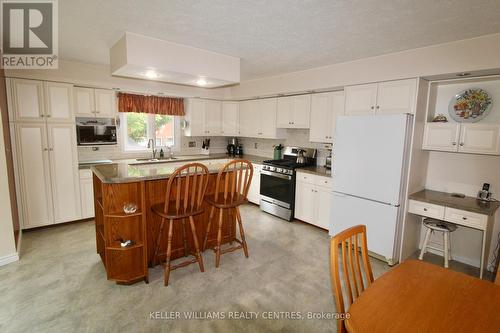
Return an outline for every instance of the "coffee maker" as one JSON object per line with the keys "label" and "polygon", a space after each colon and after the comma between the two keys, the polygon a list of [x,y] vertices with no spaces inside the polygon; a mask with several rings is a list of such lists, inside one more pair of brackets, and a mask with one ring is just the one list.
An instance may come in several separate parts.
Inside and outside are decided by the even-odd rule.
{"label": "coffee maker", "polygon": [[228,140],[227,150],[227,154],[231,156],[232,156],[236,155],[236,151],[238,146],[238,139],[234,137]]}

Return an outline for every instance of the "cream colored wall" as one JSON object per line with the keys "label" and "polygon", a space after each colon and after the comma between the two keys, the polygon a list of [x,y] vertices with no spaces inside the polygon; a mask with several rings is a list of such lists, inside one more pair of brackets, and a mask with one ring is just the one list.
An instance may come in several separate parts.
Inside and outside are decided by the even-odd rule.
{"label": "cream colored wall", "polygon": [[208,89],[164,83],[154,81],[124,78],[111,76],[109,66],[73,62],[60,60],[58,69],[52,70],[6,70],[6,77],[16,77],[45,80],[75,83],[81,85],[87,85],[105,88],[119,88],[123,90],[128,91],[147,93],[156,93],[160,92],[170,96],[190,97],[223,98],[230,93],[229,88],[213,89]]}
{"label": "cream colored wall", "polygon": [[10,194],[9,189],[7,169],[5,150],[5,145],[2,126],[0,126],[0,212],[2,212],[0,215],[0,265],[13,260],[17,260],[17,256],[15,244],[14,234],[11,211]]}
{"label": "cream colored wall", "polygon": [[[500,156],[494,156],[437,152],[430,152],[426,183],[426,188],[446,192],[456,192],[463,193],[469,196],[476,196],[481,187],[484,182],[490,183],[494,197],[500,198]],[[475,266],[479,267],[479,263],[481,243],[481,232],[469,228],[459,227],[452,235],[451,239],[452,243],[452,255],[461,260]],[[495,216],[495,223],[490,250],[490,259],[497,243],[497,238],[500,231],[500,209]],[[441,242],[441,240],[434,240]]]}
{"label": "cream colored wall", "polygon": [[500,69],[500,33],[476,38],[395,53],[348,62],[260,79],[242,82],[237,86],[231,87],[231,97],[236,98],[241,98],[270,95],[274,94],[340,87],[347,85],[415,77],[422,77],[468,71],[478,71],[496,69]]}

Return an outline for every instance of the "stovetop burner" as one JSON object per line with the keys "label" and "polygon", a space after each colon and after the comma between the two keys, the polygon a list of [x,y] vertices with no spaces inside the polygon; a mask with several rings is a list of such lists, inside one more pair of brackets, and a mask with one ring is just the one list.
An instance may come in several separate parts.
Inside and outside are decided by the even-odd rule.
{"label": "stovetop burner", "polygon": [[264,163],[270,165],[285,168],[293,169],[307,166],[307,164],[305,163],[297,163],[293,160],[287,159],[282,159],[280,160],[268,160],[264,161]]}

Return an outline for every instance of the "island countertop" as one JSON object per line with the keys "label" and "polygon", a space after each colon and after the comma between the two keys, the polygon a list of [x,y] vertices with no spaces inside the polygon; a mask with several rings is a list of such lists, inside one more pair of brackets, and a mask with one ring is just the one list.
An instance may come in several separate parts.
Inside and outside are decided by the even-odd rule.
{"label": "island countertop", "polygon": [[213,154],[211,155],[176,156],[176,160],[167,160],[156,162],[139,162],[136,160],[126,160],[115,163],[93,165],[91,169],[95,175],[99,178],[102,183],[110,184],[117,183],[127,183],[148,180],[155,180],[168,178],[179,167],[189,162],[202,161],[209,161],[205,164],[208,168],[210,173],[217,173],[222,166],[231,159],[245,159],[258,164],[270,158],[251,155],[246,155],[233,157],[226,154]]}
{"label": "island countertop", "polygon": [[473,212],[490,216],[494,214],[496,210],[500,207],[500,202],[496,201],[483,201],[476,198],[467,196],[462,198],[454,196],[450,193],[436,191],[425,189],[410,195],[409,199],[435,204],[467,211]]}

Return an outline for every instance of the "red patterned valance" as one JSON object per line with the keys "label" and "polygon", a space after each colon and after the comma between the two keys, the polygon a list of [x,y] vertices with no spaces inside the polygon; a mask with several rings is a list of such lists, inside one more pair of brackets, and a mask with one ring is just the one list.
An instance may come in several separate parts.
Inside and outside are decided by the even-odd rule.
{"label": "red patterned valance", "polygon": [[122,93],[118,93],[118,112],[125,112],[148,113],[163,115],[182,116],[185,116],[184,107],[184,102],[183,98],[178,98],[140,95],[136,94]]}

